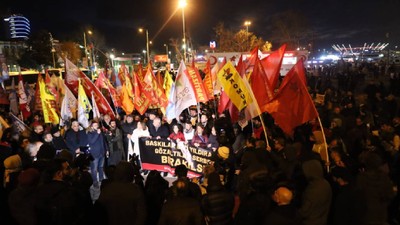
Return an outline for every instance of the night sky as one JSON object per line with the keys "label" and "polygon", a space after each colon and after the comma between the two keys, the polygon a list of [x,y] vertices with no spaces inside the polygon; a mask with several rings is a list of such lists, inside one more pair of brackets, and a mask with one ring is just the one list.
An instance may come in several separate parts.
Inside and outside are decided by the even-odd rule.
{"label": "night sky", "polygon": [[[215,35],[213,29],[218,22],[224,22],[226,26],[235,30],[244,29],[243,24],[244,20],[251,20],[252,24],[248,29],[265,40],[269,40],[269,34],[274,32],[271,25],[271,21],[274,15],[289,10],[295,10],[301,12],[307,19],[313,32],[314,43],[317,48],[329,48],[333,44],[342,44],[363,45],[364,41],[368,43],[389,42],[393,46],[400,44],[400,0],[267,0],[187,0],[188,4],[185,13],[187,31],[196,45],[208,45]],[[3,0],[0,7],[0,12],[3,16],[8,13],[19,13],[25,15],[31,22],[31,31],[45,29],[52,33],[55,39],[82,41],[82,34],[85,29],[90,29],[103,35],[105,39],[105,47],[127,52],[138,52],[145,48],[145,37],[136,30],[140,27],[146,27],[149,31],[149,37],[154,43],[153,48],[163,52],[163,43],[169,43],[169,38],[182,38],[182,25],[181,10],[173,14],[176,9],[178,0],[133,0],[129,1],[117,0],[108,1],[82,0],[53,0],[21,1]],[[385,37],[389,32],[389,40]],[[166,23],[172,14],[171,20]],[[167,24],[162,30],[163,24]]]}

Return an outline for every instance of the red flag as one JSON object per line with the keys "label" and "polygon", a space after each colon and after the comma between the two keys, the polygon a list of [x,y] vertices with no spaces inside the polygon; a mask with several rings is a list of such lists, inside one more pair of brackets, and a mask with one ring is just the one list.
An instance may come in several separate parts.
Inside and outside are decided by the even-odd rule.
{"label": "red flag", "polygon": [[206,64],[206,68],[204,69],[204,73],[206,74],[204,78],[203,83],[207,96],[207,97],[209,100],[214,99],[213,83],[212,79],[211,70],[210,60],[208,60]]}
{"label": "red flag", "polygon": [[100,89],[104,89],[108,90],[109,93],[115,107],[121,107],[121,102],[116,90],[107,77],[106,78],[103,72],[100,72],[98,77],[95,83],[96,87]]}
{"label": "red flag", "polygon": [[148,108],[150,104],[151,93],[147,92],[145,92],[143,88],[143,84],[139,77],[138,77],[137,73],[133,73],[133,85],[135,94],[134,101],[134,105],[136,110],[142,115],[145,113]]}
{"label": "red flag", "polygon": [[238,63],[236,67],[236,69],[242,78],[246,75],[246,66],[244,62],[243,61],[243,56],[241,55],[239,59]]}
{"label": "red flag", "polygon": [[72,62],[67,59],[65,59],[66,68],[65,83],[67,86],[76,97],[78,93],[78,79],[81,79],[81,83],[85,91],[86,95],[91,96],[92,91],[94,95],[94,97],[99,107],[99,111],[104,114],[107,114],[111,116],[111,118],[115,118],[115,115],[111,107],[108,102],[100,91],[86,75],[75,66]]}
{"label": "red flag", "polygon": [[141,80],[145,79],[144,78],[144,75],[145,73],[143,69],[143,67],[141,63],[139,63],[137,71],[138,78]]}
{"label": "red flag", "polygon": [[305,85],[304,79],[305,75],[303,61],[299,60],[295,66],[287,73],[278,92],[274,98],[263,110],[269,112],[275,120],[275,121],[286,134],[293,135],[294,128],[309,121],[318,117],[318,113]]}
{"label": "red flag", "polygon": [[0,88],[0,105],[8,105],[10,104],[10,100],[9,102],[8,96],[5,90],[6,89]]}
{"label": "red flag", "polygon": [[270,85],[271,90],[275,90],[276,87],[279,79],[280,69],[283,59],[287,44],[283,44],[278,50],[273,52],[267,57],[261,60],[265,73],[268,78]]}
{"label": "red flag", "polygon": [[28,97],[27,97],[23,81],[22,75],[20,72],[19,77],[18,90],[19,102],[20,110],[24,119],[27,119],[31,114],[31,110],[28,103]]}
{"label": "red flag", "polygon": [[226,91],[221,91],[219,102],[218,109],[218,113],[220,114],[224,112],[224,111],[228,109],[229,104],[230,100],[228,96],[225,92]]}
{"label": "red flag", "polygon": [[259,59],[258,54],[258,47],[256,47],[250,52],[250,56],[246,59],[246,71],[250,69],[255,65],[256,59]]}
{"label": "red flag", "polygon": [[152,91],[152,97],[150,101],[150,102],[158,107],[163,111],[165,112],[166,108],[168,104],[168,100],[162,88],[157,82],[151,68],[151,64],[149,64],[147,68],[147,70],[146,74],[143,79],[146,91]]}
{"label": "red flag", "polygon": [[258,104],[261,109],[268,104],[269,101],[273,98],[273,94],[271,89],[270,88],[269,82],[262,65],[257,57],[255,61],[255,64],[252,72],[250,76],[250,83],[256,100],[257,100]]}
{"label": "red flag", "polygon": [[226,93],[225,91],[221,91],[220,100],[218,107],[218,113],[221,114],[226,110],[228,110],[231,118],[232,123],[234,123],[238,121],[239,117],[239,112],[237,108],[232,102],[229,97]]}
{"label": "red flag", "polygon": [[56,88],[51,81],[51,79],[50,75],[49,75],[47,70],[46,69],[45,76],[45,83],[47,88],[50,92],[55,97],[55,101],[53,101],[50,103],[53,108],[54,108],[57,112],[59,108],[60,109],[61,104],[60,97],[59,93]]}
{"label": "red flag", "polygon": [[202,82],[202,80],[199,71],[194,67],[189,67],[188,65],[187,69],[187,73],[190,83],[195,91],[196,99],[197,102],[202,102],[204,103],[208,101],[210,99],[208,99],[206,91]]}

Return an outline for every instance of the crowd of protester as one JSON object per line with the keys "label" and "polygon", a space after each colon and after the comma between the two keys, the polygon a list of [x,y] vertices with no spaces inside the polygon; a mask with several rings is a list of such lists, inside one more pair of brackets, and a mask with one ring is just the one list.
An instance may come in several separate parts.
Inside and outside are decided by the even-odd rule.
{"label": "crowd of protester", "polygon": [[[157,110],[150,110],[144,115],[121,115],[114,119],[105,114],[100,120],[92,120],[88,129],[83,129],[77,121],[72,121],[63,127],[47,125],[42,122],[40,114],[36,114],[28,124],[32,131],[28,135],[11,127],[4,130],[0,145],[1,178],[1,222],[7,224],[117,224],[169,224],[230,224],[343,225],[347,224],[370,225],[399,224],[399,195],[397,188],[400,182],[400,114],[397,101],[398,93],[392,86],[367,77],[383,78],[383,73],[372,64],[363,64],[356,66],[328,67],[308,79],[310,93],[316,100],[318,95],[323,97],[315,102],[323,127],[315,120],[296,128],[294,136],[285,135],[268,114],[247,123],[232,123],[228,113],[218,115],[212,104],[186,110],[177,120],[167,122]],[[176,166],[174,175],[176,179],[171,186],[165,178],[166,174],[158,171],[146,171],[141,169],[140,149],[137,143],[139,138],[169,139],[177,145],[186,144],[208,149],[213,152],[211,163],[205,167],[201,177],[191,179],[187,177],[188,169],[183,165]],[[95,200],[91,194],[92,189],[99,190],[100,196]],[[328,147],[328,155],[323,158],[324,148]],[[265,136],[261,118],[266,124]],[[397,79],[397,73],[387,79]]]}

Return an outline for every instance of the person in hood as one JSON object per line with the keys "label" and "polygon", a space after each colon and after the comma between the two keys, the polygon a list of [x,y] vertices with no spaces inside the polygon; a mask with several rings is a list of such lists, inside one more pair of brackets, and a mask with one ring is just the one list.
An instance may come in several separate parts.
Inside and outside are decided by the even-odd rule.
{"label": "person in hood", "polygon": [[329,183],[324,179],[323,174],[323,169],[320,161],[316,160],[309,160],[302,163],[302,170],[305,177],[308,183],[302,195],[301,206],[299,212],[303,225],[326,225],[331,203],[332,195],[332,191]]}

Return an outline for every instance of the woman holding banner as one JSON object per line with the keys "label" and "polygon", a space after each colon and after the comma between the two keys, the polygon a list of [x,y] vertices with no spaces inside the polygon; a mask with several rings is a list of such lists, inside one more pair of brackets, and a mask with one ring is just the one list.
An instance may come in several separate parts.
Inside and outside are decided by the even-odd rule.
{"label": "woman holding banner", "polygon": [[[133,130],[131,137],[131,140],[132,142],[129,142],[128,151],[128,157],[129,161],[134,155],[137,155],[139,160],[138,165],[140,165],[140,155],[139,142],[139,138],[146,137],[150,137],[150,134],[145,122],[141,122],[143,121],[137,123],[137,128]],[[133,141],[134,145],[132,149],[131,143],[132,143]]]}
{"label": "woman holding banner", "polygon": [[175,143],[173,144],[178,144],[180,142],[185,142],[185,136],[182,132],[179,124],[176,124],[172,125],[172,132],[167,139]]}
{"label": "woman holding banner", "polygon": [[208,138],[204,133],[204,126],[200,123],[198,123],[196,127],[196,129],[195,133],[191,142],[192,145],[196,147],[205,148],[207,147],[208,139]]}

